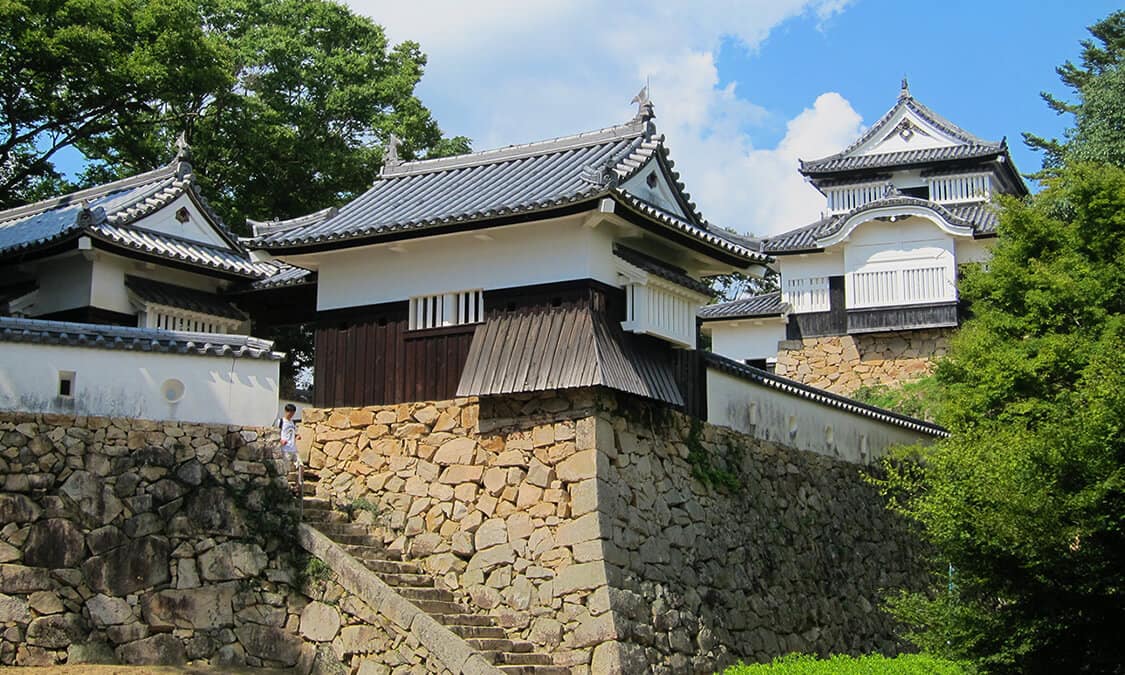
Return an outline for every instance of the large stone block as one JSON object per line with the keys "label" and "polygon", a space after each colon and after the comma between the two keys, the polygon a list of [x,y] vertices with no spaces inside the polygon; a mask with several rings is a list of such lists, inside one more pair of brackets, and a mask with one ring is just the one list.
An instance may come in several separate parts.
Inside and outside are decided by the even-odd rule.
{"label": "large stone block", "polygon": [[0,593],[7,593],[26,594],[36,591],[52,589],[52,583],[49,569],[12,564],[0,564]]}
{"label": "large stone block", "polygon": [[268,564],[268,558],[264,552],[257,544],[237,541],[232,541],[219,545],[200,555],[198,559],[200,573],[203,579],[211,581],[235,580],[257,576]]}
{"label": "large stone block", "polygon": [[211,487],[193,491],[186,499],[184,514],[198,531],[237,537],[246,535],[246,528],[244,519],[237,509],[231,497],[222,487]]}
{"label": "large stone block", "polygon": [[570,483],[596,477],[598,468],[598,450],[585,450],[574,454],[559,463],[556,468],[558,478],[565,483]]}
{"label": "large stone block", "polygon": [[29,624],[26,639],[28,644],[49,649],[57,649],[64,648],[85,636],[86,630],[80,615],[75,614],[57,614],[43,617],[36,619]]}
{"label": "large stone block", "polygon": [[563,596],[581,590],[592,590],[608,584],[604,562],[597,561],[587,563],[571,564],[557,573],[554,583],[554,590],[555,596]]}
{"label": "large stone block", "polygon": [[327,642],[333,640],[339,631],[341,623],[340,613],[336,608],[321,602],[312,602],[302,610],[300,618],[300,632],[305,638],[317,642]]}
{"label": "large stone block", "polygon": [[0,593],[0,624],[5,624],[9,622],[25,623],[30,620],[29,603],[21,598]]}
{"label": "large stone block", "polygon": [[235,629],[235,633],[246,653],[252,656],[282,663],[286,666],[293,666],[297,661],[300,655],[301,639],[280,628],[248,623],[242,625]]}
{"label": "large stone block", "polygon": [[86,607],[91,619],[96,627],[100,628],[132,622],[134,616],[131,606],[122,598],[109,596],[102,594],[97,594],[86,601]]}
{"label": "large stone block", "polygon": [[24,546],[23,558],[25,563],[32,566],[52,568],[68,568],[74,566],[85,558],[86,549],[84,536],[81,530],[70,521],[62,518],[52,518],[37,522],[31,526],[28,538]]}
{"label": "large stone block", "polygon": [[560,525],[555,537],[557,546],[568,546],[601,538],[601,530],[598,512],[592,512],[581,516],[573,521]]}
{"label": "large stone block", "polygon": [[166,538],[152,536],[135,540],[110,551],[103,555],[91,558],[81,565],[87,583],[94,591],[113,596],[122,596],[166,583],[170,579],[169,560],[170,546]]}
{"label": "large stone block", "polygon": [[167,630],[177,628],[203,630],[216,629],[233,625],[234,621],[232,602],[235,591],[234,584],[223,584],[185,590],[166,590],[147,594],[141,598],[141,606],[145,622],[155,630]]}
{"label": "large stone block", "polygon": [[118,647],[117,653],[123,663],[135,665],[183,665],[186,661],[186,654],[184,646],[181,640],[169,634],[164,633],[132,642]]}
{"label": "large stone block", "polygon": [[5,493],[0,495],[0,524],[33,522],[38,519],[41,513],[41,509],[35,502],[25,495]]}
{"label": "large stone block", "polygon": [[122,502],[115,496],[111,487],[106,484],[103,479],[87,471],[75,471],[60,488],[60,492],[73,500],[84,517],[95,525],[105,525],[114,520],[123,510]]}

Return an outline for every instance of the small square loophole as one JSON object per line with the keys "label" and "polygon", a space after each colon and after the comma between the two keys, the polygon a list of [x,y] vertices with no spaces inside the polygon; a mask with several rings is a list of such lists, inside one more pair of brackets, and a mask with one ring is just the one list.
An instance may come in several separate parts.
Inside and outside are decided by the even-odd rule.
{"label": "small square loophole", "polygon": [[58,394],[60,397],[69,398],[74,396],[75,386],[75,377],[76,375],[74,371],[59,371]]}

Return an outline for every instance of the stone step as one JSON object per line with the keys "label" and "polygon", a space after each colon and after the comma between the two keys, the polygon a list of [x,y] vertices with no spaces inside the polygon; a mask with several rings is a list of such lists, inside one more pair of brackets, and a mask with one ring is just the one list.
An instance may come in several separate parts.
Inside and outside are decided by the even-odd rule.
{"label": "stone step", "polygon": [[455,600],[454,594],[448,590],[436,588],[424,588],[400,587],[395,590],[403,597],[409,600],[451,602]]}
{"label": "stone step", "polygon": [[324,523],[343,523],[350,522],[347,515],[338,511],[334,511],[323,509],[306,509],[304,521],[318,528]]}
{"label": "stone step", "polygon": [[355,556],[361,560],[368,569],[381,575],[386,574],[423,574],[422,569],[415,563],[389,559],[366,559]]}
{"label": "stone step", "polygon": [[430,615],[441,614],[459,614],[465,612],[465,607],[457,603],[443,601],[421,600],[413,600],[412,603],[422,611]]}
{"label": "stone step", "polygon": [[495,619],[488,615],[466,614],[435,614],[432,618],[451,629],[456,626],[477,626],[482,627],[495,625]]}
{"label": "stone step", "polygon": [[[367,548],[381,548],[381,540],[374,537],[369,534],[337,534],[325,532],[328,537],[337,543],[345,547],[352,546]],[[388,554],[384,549],[382,555]]]}
{"label": "stone step", "polygon": [[376,543],[358,544],[345,544],[341,546],[350,554],[364,562],[373,561],[401,561],[401,553],[388,550],[381,541]]}
{"label": "stone step", "polygon": [[[373,536],[369,528],[365,525],[348,522],[331,521],[333,522],[326,522],[317,528],[323,533],[331,538],[337,535],[354,536]],[[340,512],[330,512],[335,514]],[[338,514],[345,516],[345,514]]]}
{"label": "stone step", "polygon": [[380,576],[388,585],[395,587],[405,587],[428,588],[433,587],[435,583],[433,577],[427,574],[393,573],[381,573]]}
{"label": "stone step", "polygon": [[549,665],[497,665],[498,670],[507,675],[570,675],[572,671],[569,667]]}
{"label": "stone step", "polygon": [[333,510],[333,506],[329,500],[323,498],[311,497],[305,497],[303,500],[303,506],[306,511],[315,510]]}
{"label": "stone step", "polygon": [[496,652],[491,660],[493,664],[498,665],[549,666],[554,665],[552,657],[547,654],[531,652],[524,653],[512,652]]}
{"label": "stone step", "polygon": [[454,633],[463,638],[505,638],[506,634],[505,630],[498,626],[477,626],[455,625],[446,626]]}
{"label": "stone step", "polygon": [[516,648],[516,643],[510,639],[502,638],[470,638],[465,640],[472,648],[482,652],[504,652],[521,651]]}

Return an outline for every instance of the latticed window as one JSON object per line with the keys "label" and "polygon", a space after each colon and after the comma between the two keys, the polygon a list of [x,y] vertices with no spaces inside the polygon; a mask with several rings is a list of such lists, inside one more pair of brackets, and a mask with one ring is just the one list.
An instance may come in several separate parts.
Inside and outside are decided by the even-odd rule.
{"label": "latticed window", "polygon": [[415,330],[477,323],[484,320],[483,289],[470,290],[414,297],[410,299],[408,329]]}

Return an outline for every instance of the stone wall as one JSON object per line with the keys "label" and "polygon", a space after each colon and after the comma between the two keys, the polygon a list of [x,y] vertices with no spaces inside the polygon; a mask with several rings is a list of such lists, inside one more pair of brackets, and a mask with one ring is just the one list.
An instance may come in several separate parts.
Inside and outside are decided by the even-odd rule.
{"label": "stone wall", "polygon": [[278,440],[259,429],[126,419],[2,413],[0,421],[0,617],[3,628],[0,664],[49,665],[56,663],[161,663],[208,662],[217,665],[293,666],[304,649],[296,633],[300,617],[294,608],[293,571],[280,533],[295,506],[271,452]]}
{"label": "stone wall", "polygon": [[878,608],[885,589],[920,588],[927,575],[924,551],[904,522],[886,511],[876,491],[864,481],[859,465],[749,437],[731,430],[702,424],[678,413],[622,401],[627,405],[597,415],[597,448],[609,461],[599,465],[597,508],[607,540],[603,544],[617,640],[600,648],[615,651],[624,672],[686,673],[711,672],[736,661],[765,661],[787,652],[892,654],[899,649],[893,621]]}
{"label": "stone wall", "polygon": [[318,495],[344,506],[367,502],[380,514],[361,512],[369,521],[382,526],[387,547],[419,562],[463,603],[495,616],[512,637],[531,641],[542,651],[554,654],[557,664],[585,666],[591,662],[593,648],[612,632],[596,502],[594,418],[597,396],[587,390],[571,396],[524,396],[481,405],[473,399],[329,410],[304,410],[300,441],[311,468],[319,473]]}
{"label": "stone wall", "polygon": [[883,588],[918,585],[924,573],[919,548],[903,524],[887,512],[857,465],[759,440],[705,424],[652,404],[591,389],[574,392],[343,409],[305,411],[301,443],[320,479],[318,494],[340,505],[364,506],[367,520],[382,527],[386,545],[419,562],[465,604],[497,618],[516,637],[530,641],[578,674],[614,672],[703,672],[743,658],[762,661],[790,651],[836,652],[895,651],[894,626],[877,608]]}
{"label": "stone wall", "polygon": [[803,383],[844,395],[850,395],[861,387],[884,384],[895,385],[921,378],[932,372],[934,361],[947,353],[949,337],[953,329],[945,328],[867,334],[821,337],[784,341],[779,344],[776,373]]}

